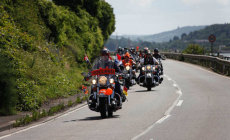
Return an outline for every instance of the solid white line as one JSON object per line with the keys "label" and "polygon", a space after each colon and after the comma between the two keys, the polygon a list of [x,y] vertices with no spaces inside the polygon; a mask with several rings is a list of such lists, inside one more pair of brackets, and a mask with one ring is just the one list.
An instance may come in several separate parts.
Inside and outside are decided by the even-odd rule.
{"label": "solid white line", "polygon": [[78,111],[86,107],[88,105],[85,105],[81,107],[73,110],[69,112],[65,114],[63,114],[58,117],[53,118],[50,120],[43,122],[40,124],[29,127],[18,131],[11,134],[10,134],[3,136],[0,137],[0,140],[11,136],[19,133],[24,132],[31,129],[41,126],[49,122],[54,120],[55,119],[60,118],[66,116],[66,114],[68,115],[76,111]]}
{"label": "solid white line", "polygon": [[161,123],[171,116],[172,115],[167,115],[161,118],[161,119],[156,122],[156,123],[160,124]]}
{"label": "solid white line", "polygon": [[178,104],[175,106],[181,106],[183,102],[183,100],[179,100]]}

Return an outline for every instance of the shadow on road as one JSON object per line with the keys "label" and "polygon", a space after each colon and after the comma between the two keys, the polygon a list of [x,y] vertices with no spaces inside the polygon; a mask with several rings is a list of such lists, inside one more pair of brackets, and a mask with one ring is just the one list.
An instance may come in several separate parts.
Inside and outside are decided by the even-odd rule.
{"label": "shadow on road", "polygon": [[155,90],[147,91],[147,89],[145,90],[139,90],[134,92],[152,92],[157,90]]}
{"label": "shadow on road", "polygon": [[[79,119],[78,121],[87,121],[100,120],[104,120],[100,117],[102,116],[95,116],[91,117],[87,117],[83,119]],[[115,115],[113,117],[105,118],[108,119],[120,118],[120,116],[119,115]]]}

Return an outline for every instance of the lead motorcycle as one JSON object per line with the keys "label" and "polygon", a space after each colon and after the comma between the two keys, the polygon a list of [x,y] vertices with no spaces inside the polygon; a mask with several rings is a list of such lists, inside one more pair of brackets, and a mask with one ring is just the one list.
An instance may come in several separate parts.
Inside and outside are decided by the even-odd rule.
{"label": "lead motorcycle", "polygon": [[97,60],[94,65],[93,69],[91,72],[92,82],[91,89],[91,93],[88,99],[88,103],[89,109],[93,111],[100,112],[102,118],[111,117],[113,116],[113,112],[114,112],[122,108],[122,101],[121,96],[117,93],[115,91],[115,81],[117,80],[117,76],[115,74],[115,69],[113,69],[112,64],[109,64],[99,60]]}
{"label": "lead motorcycle", "polygon": [[139,80],[139,85],[147,88],[148,91],[151,91],[151,88],[155,87],[159,85],[160,78],[159,77],[159,66],[157,65],[144,65],[146,66],[142,66],[141,70],[141,74],[138,80]]}

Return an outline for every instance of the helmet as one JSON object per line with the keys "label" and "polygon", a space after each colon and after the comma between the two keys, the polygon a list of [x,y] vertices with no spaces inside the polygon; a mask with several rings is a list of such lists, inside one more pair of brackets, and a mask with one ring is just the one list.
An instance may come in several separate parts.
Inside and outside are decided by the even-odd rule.
{"label": "helmet", "polygon": [[154,51],[154,53],[159,53],[159,52],[158,48],[155,48]]}
{"label": "helmet", "polygon": [[133,52],[136,50],[133,48],[130,49],[132,53]]}
{"label": "helmet", "polygon": [[103,48],[105,49],[102,49],[101,54],[103,56],[109,55],[110,52],[109,51],[107,48]]}
{"label": "helmet", "polygon": [[120,53],[124,50],[119,46],[118,50],[116,51],[119,53]]}
{"label": "helmet", "polygon": [[123,56],[126,57],[130,58],[130,55],[127,51],[126,54]]}
{"label": "helmet", "polygon": [[128,52],[128,48],[126,46],[124,49],[124,52]]}
{"label": "helmet", "polygon": [[145,47],[144,50],[148,50],[148,47]]}
{"label": "helmet", "polygon": [[148,47],[145,47],[143,52],[147,54],[148,50]]}

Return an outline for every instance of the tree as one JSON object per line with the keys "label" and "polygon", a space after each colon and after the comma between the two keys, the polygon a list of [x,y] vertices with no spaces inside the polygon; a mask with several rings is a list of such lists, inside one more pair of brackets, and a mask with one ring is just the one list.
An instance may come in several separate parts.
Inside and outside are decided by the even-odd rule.
{"label": "tree", "polygon": [[197,54],[201,55],[204,54],[204,48],[197,44],[192,44],[188,45],[188,46],[184,51],[183,49],[183,53],[188,54]]}
{"label": "tree", "polygon": [[179,37],[178,36],[174,36],[173,39],[174,41],[179,40]]}
{"label": "tree", "polygon": [[181,39],[184,40],[186,38],[187,34],[185,33],[184,32],[181,36]]}

